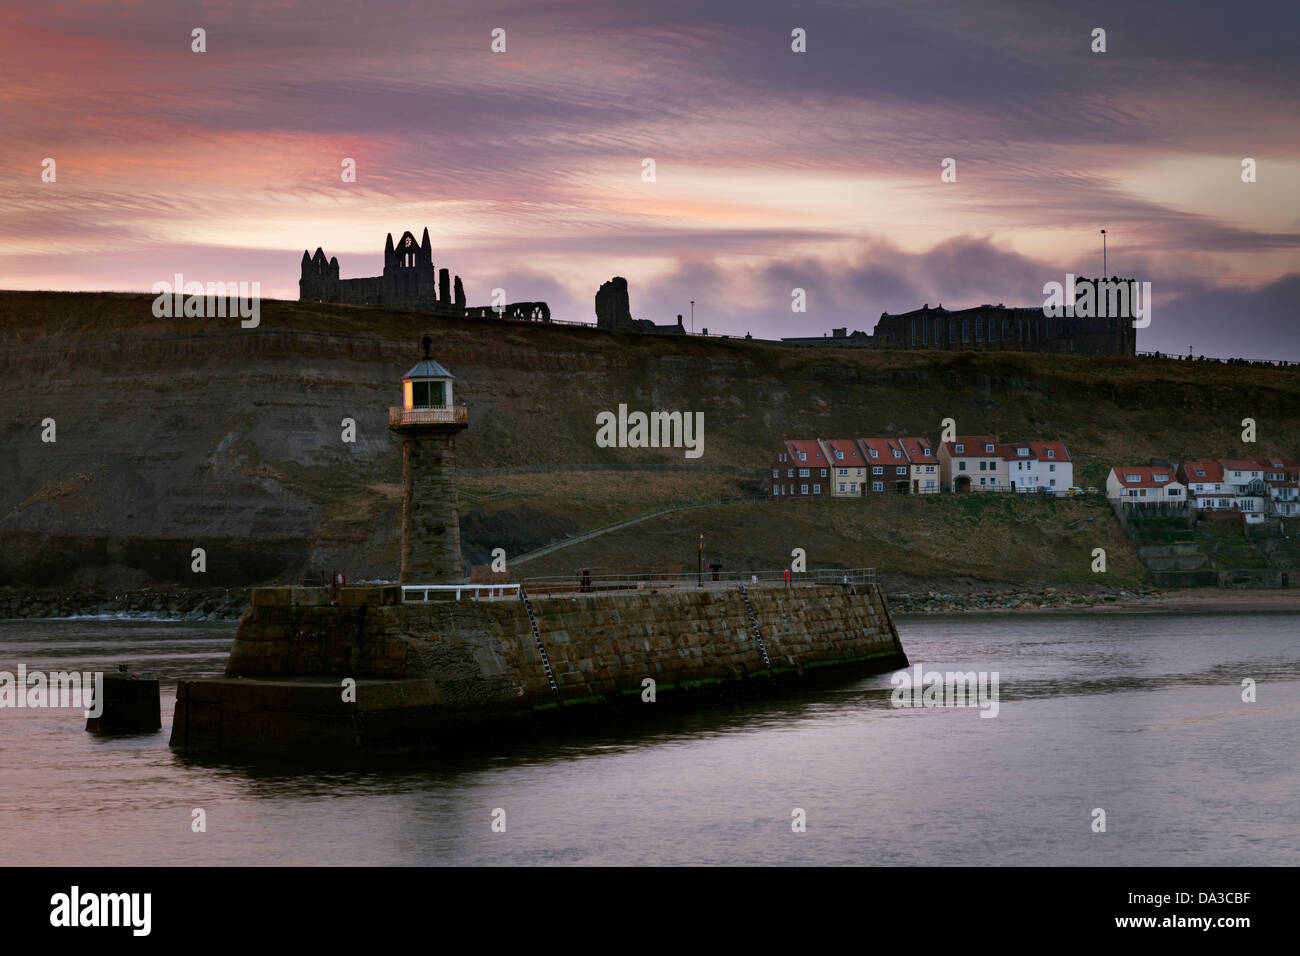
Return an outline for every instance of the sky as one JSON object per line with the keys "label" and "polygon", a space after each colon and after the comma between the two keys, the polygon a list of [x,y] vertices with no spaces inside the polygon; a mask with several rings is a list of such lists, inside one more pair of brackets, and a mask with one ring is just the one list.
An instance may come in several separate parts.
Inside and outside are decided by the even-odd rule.
{"label": "sky", "polygon": [[[510,301],[548,300],[555,318],[593,323],[595,289],[615,274],[628,278],[632,315],[665,324],[680,313],[716,335],[819,336],[838,326],[870,333],[881,313],[931,306],[1042,305],[1044,283],[1100,273],[1105,228],[1108,272],[1150,282],[1154,308],[1138,349],[1300,360],[1300,56],[1300,4],[1285,2],[774,2],[770,0],[375,2],[217,2],[52,0],[0,8],[0,288],[145,291],[181,272],[187,281],[259,281],[263,297],[295,298],[303,249],[338,257],[342,278],[380,275],[385,236],[430,229],[435,266],[462,276],[470,305],[488,305],[495,287]],[[794,289],[804,289],[806,312],[792,312]],[[343,182],[343,160],[355,160],[356,182]],[[204,29],[205,52],[193,52],[193,29]],[[1093,52],[1095,28],[1105,30],[1105,52]],[[1244,159],[1254,159],[1255,182],[1243,182]],[[955,181],[942,181],[944,159],[954,160]],[[492,50],[496,30],[504,30],[505,53]]]}

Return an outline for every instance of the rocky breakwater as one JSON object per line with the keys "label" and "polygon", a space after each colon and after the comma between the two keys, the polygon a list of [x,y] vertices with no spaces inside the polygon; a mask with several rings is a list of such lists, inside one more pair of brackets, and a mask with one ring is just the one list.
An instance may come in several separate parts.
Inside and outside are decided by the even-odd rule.
{"label": "rocky breakwater", "polygon": [[398,587],[342,588],[334,605],[324,588],[256,588],[240,625],[223,678],[179,682],[171,746],[188,751],[266,753],[410,751],[457,741],[477,730],[514,730],[571,719],[581,721],[690,705],[706,699],[769,692],[780,684],[833,675],[879,673],[908,663],[882,595],[875,586],[850,585],[562,596],[524,600],[454,600],[403,604]]}
{"label": "rocky breakwater", "polygon": [[972,592],[934,590],[920,591],[890,591],[889,599],[892,610],[898,614],[939,613],[973,611],[1013,611],[1059,609],[1082,609],[1150,598],[1160,592],[1152,589],[1138,590],[1119,589],[1113,590],[1074,590],[1051,587],[1038,589],[1007,589],[994,591]]}
{"label": "rocky breakwater", "polygon": [[249,600],[248,588],[146,588],[128,591],[116,591],[93,587],[89,588],[0,588],[0,619],[20,619],[86,617],[156,619],[187,621],[237,620]]}

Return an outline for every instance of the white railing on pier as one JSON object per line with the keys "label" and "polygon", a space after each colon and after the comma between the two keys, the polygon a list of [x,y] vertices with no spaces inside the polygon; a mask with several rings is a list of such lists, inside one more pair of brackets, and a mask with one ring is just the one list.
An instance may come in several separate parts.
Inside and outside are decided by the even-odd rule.
{"label": "white railing on pier", "polygon": [[453,585],[401,585],[403,602],[427,602],[439,600],[487,600],[518,599],[520,586],[518,583],[477,584],[470,583]]}
{"label": "white railing on pier", "polygon": [[467,406],[459,405],[453,407],[425,408],[390,407],[389,425],[467,423]]}

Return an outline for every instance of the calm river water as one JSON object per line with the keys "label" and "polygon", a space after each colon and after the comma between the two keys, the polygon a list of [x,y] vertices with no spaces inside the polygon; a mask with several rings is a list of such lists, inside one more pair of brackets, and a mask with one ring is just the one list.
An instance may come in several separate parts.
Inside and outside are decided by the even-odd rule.
{"label": "calm river water", "polygon": [[[182,760],[167,748],[177,678],[219,674],[236,625],[87,620],[0,622],[0,670],[112,670],[121,662],[163,678],[163,732],[153,735],[101,740],[85,733],[80,710],[0,709],[0,864],[404,864],[640,864],[1281,865],[1300,860],[1300,616],[1289,614],[976,615],[902,618],[899,631],[911,661],[932,670],[999,671],[1001,702],[997,718],[980,718],[978,709],[897,709],[888,674],[772,701],[562,739],[491,745],[485,750],[359,768],[291,769]],[[1242,678],[1257,681],[1257,702],[1242,702]],[[1106,811],[1106,833],[1092,833],[1093,808]],[[193,809],[206,811],[206,833],[191,832]],[[792,832],[793,808],[806,812],[806,832]],[[496,808],[505,810],[506,832],[491,830]]]}

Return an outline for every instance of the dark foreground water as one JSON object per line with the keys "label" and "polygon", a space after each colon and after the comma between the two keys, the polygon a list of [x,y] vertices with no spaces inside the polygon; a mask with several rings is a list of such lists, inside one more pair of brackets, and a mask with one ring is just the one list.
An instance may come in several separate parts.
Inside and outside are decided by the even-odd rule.
{"label": "dark foreground water", "polygon": [[[163,678],[163,732],[153,735],[103,740],[84,733],[81,711],[0,709],[0,864],[910,864],[1279,865],[1300,861],[1300,618],[1295,615],[1079,615],[907,618],[898,625],[911,661],[933,669],[1000,672],[1001,712],[990,720],[974,709],[896,709],[889,674],[783,699],[639,726],[374,767],[314,770],[203,763],[179,758],[167,749],[177,678],[216,674],[222,667],[236,625],[84,621],[0,622],[0,670],[114,669],[120,661]],[[1242,703],[1241,679],[1257,680],[1257,703]],[[1092,833],[1093,808],[1105,809],[1107,833]],[[791,832],[794,807],[806,811],[806,833]],[[206,811],[206,833],[191,831],[195,808]],[[493,810],[505,810],[506,833],[492,832]]]}

